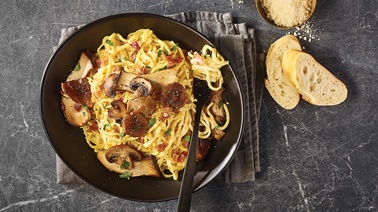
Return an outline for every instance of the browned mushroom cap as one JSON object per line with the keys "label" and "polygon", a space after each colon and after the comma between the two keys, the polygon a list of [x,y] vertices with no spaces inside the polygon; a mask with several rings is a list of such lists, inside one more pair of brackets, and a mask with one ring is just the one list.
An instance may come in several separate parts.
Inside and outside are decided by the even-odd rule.
{"label": "browned mushroom cap", "polygon": [[136,77],[130,81],[130,85],[131,90],[135,91],[137,93],[133,96],[139,97],[137,96],[147,96],[151,94],[153,90],[153,86],[152,86],[151,82],[146,79],[142,77]]}
{"label": "browned mushroom cap", "polygon": [[104,92],[107,97],[113,98],[115,95],[116,94],[113,89],[114,89],[116,85],[119,78],[120,74],[122,70],[122,68],[118,66],[115,66],[113,72],[114,73],[112,73],[106,77],[106,78],[103,85],[104,87]]}
{"label": "browned mushroom cap", "polygon": [[174,109],[172,110],[177,110],[179,109],[186,104],[188,99],[186,93],[185,89],[183,85],[177,82],[175,82],[163,87],[161,93],[160,101],[161,101],[163,107],[169,106],[170,107]]}
{"label": "browned mushroom cap", "polygon": [[155,164],[154,157],[148,157],[144,155],[140,152],[133,148],[127,145],[118,145],[111,148],[106,151],[100,151],[97,153],[97,157],[104,166],[110,170],[120,174],[127,172],[133,177],[142,176],[146,176],[161,177],[161,173]]}
{"label": "browned mushroom cap", "polygon": [[[166,85],[177,81],[177,73],[175,70],[171,69],[167,69],[165,70],[140,76],[148,80],[153,85],[154,89],[154,91],[159,91],[161,87]],[[121,72],[120,77],[115,88],[115,90],[126,91],[132,91],[130,87],[130,83],[134,78],[138,77],[138,75],[131,73],[125,72]]]}
{"label": "browned mushroom cap", "polygon": [[124,165],[125,166],[124,168],[132,169],[134,161],[138,161],[142,159],[142,154],[133,148],[127,145],[118,145],[113,147],[112,147],[106,151],[105,156],[107,160],[111,163],[116,163],[120,165],[122,165],[126,162],[128,162],[128,166]]}
{"label": "browned mushroom cap", "polygon": [[126,115],[122,120],[122,127],[124,132],[129,135],[133,137],[142,137],[146,135],[149,129],[148,121],[146,117],[145,117],[140,113],[136,113],[132,112],[132,113]]}
{"label": "browned mushroom cap", "polygon": [[73,101],[82,105],[86,105],[90,107],[93,107],[93,103],[91,100],[92,95],[90,85],[87,78],[81,78],[77,80],[68,81],[63,83],[61,83],[61,88],[62,94],[70,97]]}
{"label": "browned mushroom cap", "polygon": [[86,124],[91,118],[91,114],[88,107],[83,107],[83,106],[79,104],[74,102],[70,97],[64,96],[63,96],[61,100],[61,108],[66,119],[71,125],[80,127]]}
{"label": "browned mushroom cap", "polygon": [[112,108],[109,108],[108,111],[108,116],[111,118],[117,119],[121,119],[126,116],[127,111],[126,106],[122,101],[118,100],[114,100],[111,104]]}

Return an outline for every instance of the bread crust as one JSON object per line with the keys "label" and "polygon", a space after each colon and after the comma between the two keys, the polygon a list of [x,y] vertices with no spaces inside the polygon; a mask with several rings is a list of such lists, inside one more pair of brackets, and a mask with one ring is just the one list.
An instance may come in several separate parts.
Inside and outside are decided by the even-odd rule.
{"label": "bread crust", "polygon": [[344,83],[337,78],[328,70],[315,60],[310,54],[301,51],[290,49],[283,54],[282,65],[284,76],[297,90],[301,94],[303,99],[312,104],[322,106],[328,106],[340,104],[347,98],[348,91]]}
{"label": "bread crust", "polygon": [[269,49],[267,55],[266,59],[266,63],[267,79],[264,80],[265,86],[272,97],[280,106],[286,109],[293,109],[298,103],[300,99],[300,94],[290,82],[286,80],[283,74],[282,63],[282,59],[283,55],[287,50],[292,49],[301,50],[300,44],[297,38],[293,35],[287,35],[282,37],[272,44]]}

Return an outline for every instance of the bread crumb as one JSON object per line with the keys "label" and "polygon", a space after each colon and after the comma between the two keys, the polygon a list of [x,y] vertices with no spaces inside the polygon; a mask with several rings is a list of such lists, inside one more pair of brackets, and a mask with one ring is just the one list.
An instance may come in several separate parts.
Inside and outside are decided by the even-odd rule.
{"label": "bread crumb", "polygon": [[284,27],[291,27],[303,24],[308,18],[310,13],[312,0],[260,0],[262,8],[264,9],[266,13],[268,18],[273,21],[276,25]]}
{"label": "bread crumb", "polygon": [[[295,27],[294,32],[293,30],[292,34],[297,37],[299,39],[306,41],[311,42],[315,40],[320,40],[317,35],[316,32],[318,31],[314,28],[314,24],[312,22],[308,21],[306,23],[298,27]],[[291,34],[291,33],[292,32],[285,33],[287,34]]]}

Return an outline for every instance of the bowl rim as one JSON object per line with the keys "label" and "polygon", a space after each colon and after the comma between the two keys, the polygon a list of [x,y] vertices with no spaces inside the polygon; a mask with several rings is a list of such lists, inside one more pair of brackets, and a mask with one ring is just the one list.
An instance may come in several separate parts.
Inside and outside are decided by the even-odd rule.
{"label": "bowl rim", "polygon": [[[76,26],[78,29],[65,38],[56,48],[48,60],[43,72],[40,83],[39,107],[39,111],[43,127],[45,134],[50,144],[53,148],[55,153],[59,158],[76,176],[93,187],[105,193],[125,199],[133,201],[148,202],[152,202],[165,201],[177,198],[179,196],[155,200],[143,199],[135,199],[118,195],[110,192],[94,184],[83,177],[64,160],[58,150],[51,138],[50,133],[47,127],[44,114],[44,105],[43,103],[44,99],[43,92],[45,84],[44,84],[48,71],[52,65],[52,63],[56,58],[58,52],[82,31],[95,25],[102,22],[106,22],[107,20],[114,19],[121,17],[133,17],[131,16],[146,17],[160,19],[179,25],[191,31],[199,36],[208,43],[215,46],[207,37],[197,30],[182,22],[168,17],[156,14],[136,12],[134,13],[122,13],[105,16],[85,24]],[[244,120],[245,114],[244,107],[245,105],[239,80],[229,63],[228,67],[232,76],[237,86],[238,94],[240,101],[241,114],[240,125],[240,129],[237,136],[237,140],[233,149],[234,149],[231,155],[226,155],[220,166],[222,166],[210,180],[208,176],[202,181],[199,182],[199,186],[194,188],[194,192],[206,186],[225,170],[234,158],[241,143],[244,130],[245,121]],[[226,158],[228,159],[224,164]],[[222,54],[221,52],[217,49]]]}

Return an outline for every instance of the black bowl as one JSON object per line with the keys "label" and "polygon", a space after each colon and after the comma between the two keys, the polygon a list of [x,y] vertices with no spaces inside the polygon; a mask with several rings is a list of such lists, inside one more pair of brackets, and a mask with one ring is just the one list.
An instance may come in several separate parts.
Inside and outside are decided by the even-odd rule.
{"label": "black bowl", "polygon": [[[46,133],[56,153],[61,159],[72,171],[86,182],[107,193],[130,200],[141,201],[157,201],[173,199],[178,197],[181,182],[170,179],[162,179],[147,177],[133,178],[129,180],[121,179],[119,175],[106,169],[98,160],[93,150],[87,145],[82,130],[67,123],[60,107],[60,83],[64,81],[78,60],[81,52],[86,49],[95,50],[101,43],[103,37],[113,32],[117,32],[125,36],[131,32],[144,28],[152,29],[160,39],[171,40],[179,43],[181,48],[200,51],[203,45],[208,44],[215,46],[200,33],[181,23],[171,19],[153,14],[134,13],[132,14],[123,14],[106,17],[93,22],[83,27],[67,39],[59,47],[48,62],[43,75],[41,85],[41,114]],[[194,179],[194,186],[195,190],[202,188],[222,172],[231,160],[236,152],[240,142],[243,125],[243,103],[239,84],[230,66],[222,68],[225,81],[225,87],[224,100],[229,103],[231,122],[222,141],[214,141],[207,158],[197,164],[196,168],[197,172]]]}

